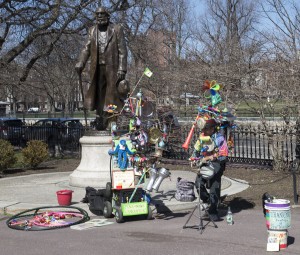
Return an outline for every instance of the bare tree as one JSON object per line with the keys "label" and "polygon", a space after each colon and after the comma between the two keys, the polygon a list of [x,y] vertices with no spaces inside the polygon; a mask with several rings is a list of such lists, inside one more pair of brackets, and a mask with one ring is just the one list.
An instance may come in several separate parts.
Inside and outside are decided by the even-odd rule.
{"label": "bare tree", "polygon": [[202,63],[207,65],[214,73],[218,73],[223,77],[229,79],[236,80],[238,84],[235,85],[240,86],[240,79],[244,73],[249,72],[246,68],[252,65],[254,56],[259,50],[259,44],[255,41],[256,34],[253,28],[257,22],[254,1],[234,0],[207,0],[207,9],[204,16],[199,19],[198,24],[198,30],[195,38],[201,46],[200,50],[197,54]]}
{"label": "bare tree", "polygon": [[[7,0],[0,2],[0,67],[1,77],[10,70],[10,65],[18,65],[20,72],[15,74],[14,77],[8,76],[11,81],[9,83],[14,85],[14,91],[26,91],[26,87],[32,83],[26,82],[33,67],[37,64],[40,59],[47,58],[61,41],[62,35],[69,35],[86,34],[88,28],[94,20],[94,11],[101,4],[106,4],[112,13],[116,11],[124,10],[139,1],[115,0],[100,1],[92,0],[64,0],[46,1],[42,0],[30,1],[16,0],[18,1]],[[3,85],[9,82],[6,80],[0,83]]]}
{"label": "bare tree", "polygon": [[[274,117],[280,114],[285,120],[285,130],[288,131],[291,118],[293,112],[299,112],[298,102],[299,94],[299,83],[298,79],[299,67],[299,59],[298,55],[299,41],[298,7],[296,1],[283,1],[273,0],[263,1],[260,6],[257,1],[229,0],[206,0],[208,9],[199,26],[199,31],[196,35],[201,49],[194,52],[193,59],[201,65],[202,70],[211,79],[216,79],[226,84],[225,94],[229,101],[236,105],[240,102],[247,104],[250,111],[259,116],[265,132],[266,132],[275,163],[279,166],[283,159],[283,154],[275,144],[284,137],[274,137],[272,130],[273,121],[268,121],[269,117]],[[273,29],[263,29],[269,23]],[[257,8],[261,6],[262,12]],[[256,19],[261,16],[261,20]]]}
{"label": "bare tree", "polygon": [[131,81],[134,85],[138,81],[145,67],[149,67],[155,74],[149,79],[144,79],[139,85],[152,93],[152,95],[157,95],[156,99],[169,97],[178,98],[180,91],[180,86],[183,86],[182,80],[186,80],[182,76],[184,70],[179,66],[181,62],[180,59],[184,56],[186,43],[191,34],[189,26],[189,13],[190,7],[188,1],[178,0],[170,0],[165,1],[151,0],[144,1],[137,5],[133,8],[122,14],[119,18],[124,25],[131,55],[131,63],[129,75]]}
{"label": "bare tree", "polygon": [[[281,97],[285,101],[283,105],[296,109],[292,112],[297,112],[296,116],[293,116],[299,118],[300,114],[299,94],[300,83],[299,79],[300,63],[299,55],[300,41],[300,27],[299,29],[300,21],[299,19],[300,15],[300,6],[298,1],[284,1],[268,0],[266,5],[262,6],[263,11],[267,18],[274,28],[272,32],[265,31],[264,34],[270,46],[268,49],[269,57],[272,67],[269,71],[274,75],[270,75],[270,84],[272,84],[272,91],[277,90]],[[274,93],[271,97],[274,98]],[[287,121],[290,118],[286,118]]]}

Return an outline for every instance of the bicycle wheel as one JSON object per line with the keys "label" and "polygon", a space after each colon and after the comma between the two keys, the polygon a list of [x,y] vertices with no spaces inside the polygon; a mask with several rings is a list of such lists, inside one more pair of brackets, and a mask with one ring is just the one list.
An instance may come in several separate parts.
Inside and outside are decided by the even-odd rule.
{"label": "bicycle wheel", "polygon": [[[6,221],[7,227],[18,230],[35,231],[56,229],[59,228],[63,228],[82,223],[90,219],[87,212],[81,208],[70,206],[52,206],[48,207],[39,207],[24,211],[13,216]],[[56,208],[58,210],[52,210]]]}

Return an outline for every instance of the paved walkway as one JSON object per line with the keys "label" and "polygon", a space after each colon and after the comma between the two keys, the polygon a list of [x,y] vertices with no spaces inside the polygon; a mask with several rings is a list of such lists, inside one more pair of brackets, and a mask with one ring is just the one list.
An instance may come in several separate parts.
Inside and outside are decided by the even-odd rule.
{"label": "paved walkway", "polygon": [[[193,202],[178,202],[173,196],[176,189],[176,183],[178,176],[193,181],[195,178],[195,173],[184,171],[171,171],[172,179],[165,179],[159,188],[164,193],[151,193],[153,201],[160,201],[160,209],[173,212],[178,212],[171,215],[157,217],[152,221],[131,221],[125,224],[113,224],[108,227],[97,228],[82,232],[70,229],[47,231],[28,232],[20,231],[13,231],[5,226],[5,220],[9,217],[1,215],[4,211],[10,214],[14,214],[21,211],[42,206],[57,206],[56,190],[69,189],[73,190],[73,205],[84,209],[92,215],[86,204],[79,202],[85,194],[85,188],[70,187],[68,181],[70,173],[37,174],[28,176],[0,179],[0,216],[1,254],[13,254],[36,255],[41,254],[41,248],[35,244],[43,244],[43,254],[49,254],[53,255],[62,253],[75,255],[88,254],[98,254],[100,249],[104,254],[132,254],[132,250],[136,254],[206,254],[227,254],[234,255],[267,254],[266,247],[268,233],[263,215],[262,209],[234,211],[234,225],[227,225],[225,220],[217,222],[218,228],[214,228],[212,224],[207,225],[202,235],[196,230],[192,228],[183,229],[183,224],[187,221],[189,216],[186,212],[195,206],[197,200]],[[278,253],[293,254],[300,254],[300,248],[297,238],[300,234],[299,208],[291,209],[292,217],[292,227],[289,231],[287,241],[289,248]],[[248,185],[242,181],[235,181],[225,177],[222,181],[222,195],[231,195],[247,189]],[[192,217],[189,225],[199,224],[199,219]]]}
{"label": "paved walkway", "polygon": [[[29,209],[45,206],[58,206],[56,191],[66,189],[74,190],[72,197],[72,205],[84,209],[92,215],[88,208],[88,205],[79,201],[85,196],[85,188],[75,187],[69,185],[69,176],[72,172],[66,172],[64,173],[36,174],[32,175],[0,179],[0,214],[3,213],[14,214]],[[194,182],[196,176],[195,173],[187,171],[171,171],[171,179],[165,179],[162,183],[160,187],[161,192],[157,193],[152,192],[151,196],[154,202],[157,201],[160,205],[161,210],[164,211],[164,210],[174,212],[193,208],[197,202],[197,200],[190,202],[179,202],[173,197],[176,190],[177,177],[181,177]],[[239,182],[223,177],[221,190],[221,195],[231,195],[242,191],[248,188],[248,184]]]}

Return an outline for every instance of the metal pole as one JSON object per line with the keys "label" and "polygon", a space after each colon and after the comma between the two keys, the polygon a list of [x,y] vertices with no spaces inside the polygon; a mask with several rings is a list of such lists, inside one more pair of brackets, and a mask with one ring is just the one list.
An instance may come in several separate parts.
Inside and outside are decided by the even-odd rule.
{"label": "metal pole", "polygon": [[294,204],[298,204],[298,200],[297,187],[296,167],[295,165],[293,169],[292,172],[293,170],[292,176],[293,174],[293,182],[294,198]]}
{"label": "metal pole", "polygon": [[300,163],[300,126],[299,120],[297,120],[296,123],[296,138],[295,159],[292,164],[293,185],[294,200],[294,204],[298,204],[297,184],[297,179],[296,172],[298,172],[299,171]]}
{"label": "metal pole", "polygon": [[[143,73],[134,87],[132,91],[129,95],[128,97],[129,99],[132,95],[134,91],[142,79],[144,75],[144,71]],[[119,114],[121,114],[123,111],[125,107],[125,104],[124,104]]]}
{"label": "metal pole", "polygon": [[187,96],[186,89],[187,91],[187,86],[188,85],[184,84],[184,91],[185,105],[185,110],[184,117],[188,116],[187,115]]}
{"label": "metal pole", "polygon": [[185,90],[185,118],[187,115],[187,95]]}

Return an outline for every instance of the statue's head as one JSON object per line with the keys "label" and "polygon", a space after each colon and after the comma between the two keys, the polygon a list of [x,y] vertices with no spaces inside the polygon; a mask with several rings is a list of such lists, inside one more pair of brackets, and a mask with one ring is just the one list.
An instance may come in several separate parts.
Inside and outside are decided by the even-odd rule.
{"label": "statue's head", "polygon": [[97,22],[100,26],[107,26],[109,22],[110,16],[109,12],[103,7],[101,7],[97,9],[95,13],[96,18]]}

